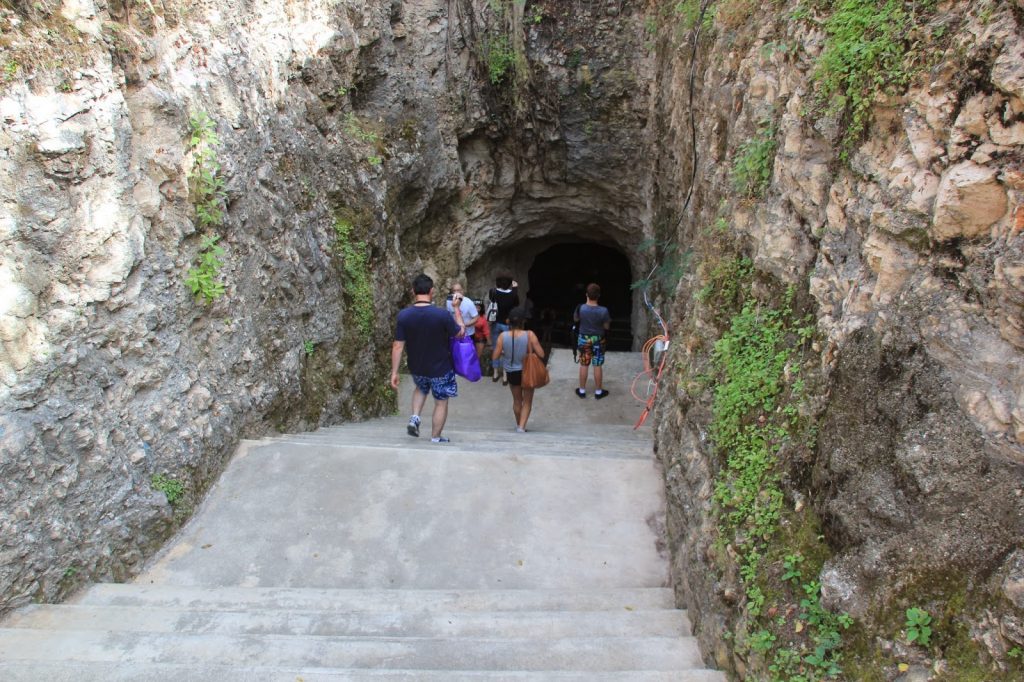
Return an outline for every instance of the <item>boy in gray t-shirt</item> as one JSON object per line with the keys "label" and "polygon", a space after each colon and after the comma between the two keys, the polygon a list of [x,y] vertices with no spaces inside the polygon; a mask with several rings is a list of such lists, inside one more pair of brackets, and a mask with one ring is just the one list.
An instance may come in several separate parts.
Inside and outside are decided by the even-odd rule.
{"label": "boy in gray t-shirt", "polygon": [[579,306],[574,314],[574,321],[580,326],[576,342],[579,367],[579,386],[576,390],[576,395],[580,398],[586,398],[586,386],[590,365],[594,366],[595,399],[601,399],[610,393],[602,387],[603,373],[605,334],[611,323],[610,313],[607,308],[598,304],[601,291],[599,285],[591,282],[586,289],[587,302]]}

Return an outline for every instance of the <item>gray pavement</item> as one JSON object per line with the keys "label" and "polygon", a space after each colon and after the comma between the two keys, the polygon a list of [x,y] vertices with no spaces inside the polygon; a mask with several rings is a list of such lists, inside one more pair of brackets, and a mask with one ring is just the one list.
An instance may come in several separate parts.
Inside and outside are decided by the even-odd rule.
{"label": "gray pavement", "polygon": [[662,530],[664,507],[661,473],[651,452],[649,433],[631,428],[643,405],[629,396],[631,381],[640,371],[638,354],[609,354],[605,384],[611,394],[601,401],[575,397],[576,367],[565,350],[553,354],[551,385],[538,390],[529,433],[515,434],[509,389],[485,379],[475,384],[460,381],[460,397],[451,401],[446,444],[429,443],[429,399],[420,439],[405,434],[411,384],[402,385],[399,416],[243,443],[192,519],[132,584],[95,585],[64,606],[36,605],[13,614],[0,627],[0,678],[14,680],[182,680],[638,680],[722,681],[721,674],[704,669],[684,611],[673,608]]}

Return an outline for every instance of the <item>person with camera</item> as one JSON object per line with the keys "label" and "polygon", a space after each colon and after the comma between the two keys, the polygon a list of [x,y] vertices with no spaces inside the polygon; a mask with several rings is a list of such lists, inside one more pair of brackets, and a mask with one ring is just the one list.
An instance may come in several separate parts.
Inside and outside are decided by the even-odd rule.
{"label": "person with camera", "polygon": [[445,304],[448,311],[454,317],[456,304],[462,315],[464,329],[466,334],[473,334],[476,323],[479,316],[478,310],[473,300],[465,296],[461,282],[456,281],[451,284],[449,293]]}
{"label": "person with camera", "polygon": [[398,370],[403,352],[407,354],[407,362],[414,384],[412,399],[412,413],[407,428],[409,436],[418,437],[421,420],[420,415],[429,393],[434,397],[431,431],[431,442],[446,443],[450,440],[442,435],[448,412],[448,399],[458,395],[454,367],[449,346],[449,338],[464,336],[464,323],[461,310],[462,296],[453,296],[453,315],[433,305],[434,287],[433,281],[427,274],[419,274],[413,281],[414,303],[398,312],[395,336],[392,349],[390,386],[397,390],[400,383]]}

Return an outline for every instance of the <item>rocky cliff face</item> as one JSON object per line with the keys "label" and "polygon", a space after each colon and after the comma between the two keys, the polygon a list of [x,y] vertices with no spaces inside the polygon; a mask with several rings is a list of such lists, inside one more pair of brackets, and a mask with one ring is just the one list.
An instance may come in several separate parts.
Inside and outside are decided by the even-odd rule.
{"label": "rocky cliff face", "polygon": [[[625,171],[642,147],[646,53],[636,51],[642,15],[617,3],[572,8],[558,3],[536,3],[527,17],[522,4],[441,0],[415,3],[323,0],[246,4],[212,1],[151,7],[99,2],[43,2],[1,15],[7,63],[0,99],[3,190],[1,297],[2,447],[0,610],[33,599],[56,599],[85,579],[129,576],[201,496],[241,437],[378,414],[395,406],[386,379],[393,315],[403,302],[413,273],[425,270],[441,283],[462,276],[482,291],[499,266],[525,276],[525,252],[582,229],[627,249],[644,239],[643,176]],[[526,71],[527,49],[543,67]],[[646,257],[634,249],[627,252],[640,265]]]}
{"label": "rocky cliff face", "polygon": [[[954,679],[1019,675],[1023,606],[1020,595],[1024,502],[1022,294],[1021,150],[1024,143],[1024,38],[1020,3],[792,3],[774,6],[769,20],[754,22],[757,3],[721,2],[694,45],[692,22],[675,50],[669,32],[662,30],[655,123],[674,147],[696,138],[696,167],[664,152],[654,189],[666,214],[693,196],[674,238],[692,247],[696,272],[677,289],[670,401],[661,410],[657,442],[673,500],[670,524],[683,597],[699,615],[704,641],[721,666],[751,675],[766,668],[824,670],[828,665],[787,660],[787,651],[812,655],[826,629],[806,626],[814,611],[802,598],[851,615],[857,624],[831,628],[844,636],[845,673],[855,680],[908,674]],[[846,90],[846,109],[821,102],[839,49],[858,31],[880,87],[861,100]],[[907,608],[927,610],[935,628],[929,646],[908,645]],[[774,328],[773,312],[792,314],[760,357],[755,347]],[[730,423],[734,389],[760,395]],[[771,384],[761,382],[761,357],[782,358]],[[882,25],[899,25],[900,35],[888,37],[869,17],[885,14]],[[896,46],[902,57],[886,62],[885,50]],[[693,68],[693,95],[685,96]],[[860,120],[864,131],[848,136]]]}
{"label": "rocky cliff face", "polygon": [[[1024,34],[1021,2],[656,1],[334,0],[246,4],[210,0],[142,8],[124,3],[44,1],[0,16],[6,63],[0,97],[0,212],[1,550],[0,607],[62,596],[83,579],[129,575],[199,499],[240,437],[377,414],[395,405],[384,385],[391,319],[414,271],[484,289],[498,267],[524,278],[534,255],[558,240],[595,239],[621,250],[669,320],[672,343],[654,428],[667,482],[674,577],[710,659],[742,675],[820,675],[839,664],[850,679],[936,676],[1016,675],[1024,642],[1024,328],[1024,210]],[[907,608],[928,610],[935,634],[928,646],[908,643]],[[633,329],[655,331],[637,300]]]}
{"label": "rocky cliff face", "polygon": [[[375,414],[395,404],[384,387],[390,316],[421,256],[406,246],[408,233],[431,229],[430,212],[449,201],[459,176],[447,111],[443,6],[420,6],[402,14],[388,3],[189,3],[159,14],[89,3],[68,3],[41,17],[4,11],[4,36],[11,46],[8,77],[2,91],[3,307],[2,518],[3,567],[0,573],[3,606],[57,597],[85,577],[129,575],[201,495],[241,437]],[[223,283],[224,294],[209,301],[193,295],[184,282],[213,236],[223,251],[211,280]],[[207,179],[224,218],[204,223],[197,206],[203,166],[219,180]]]}

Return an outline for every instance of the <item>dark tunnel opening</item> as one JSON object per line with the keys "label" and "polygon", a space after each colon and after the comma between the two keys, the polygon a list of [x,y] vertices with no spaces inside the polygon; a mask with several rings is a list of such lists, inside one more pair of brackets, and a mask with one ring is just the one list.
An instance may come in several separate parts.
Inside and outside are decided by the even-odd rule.
{"label": "dark tunnel opening", "polygon": [[535,311],[533,325],[537,333],[554,345],[569,346],[573,341],[570,330],[573,313],[577,305],[585,302],[585,287],[592,282],[599,284],[602,291],[600,303],[608,308],[613,321],[607,336],[607,349],[615,351],[629,351],[632,347],[632,315],[631,268],[627,257],[617,249],[595,243],[581,242],[556,244],[537,254],[528,272],[528,293],[533,301]]}

